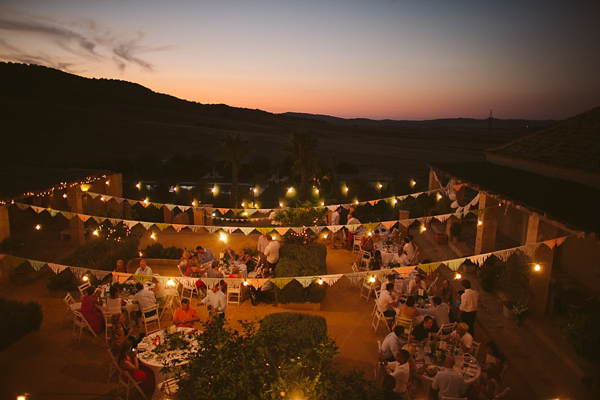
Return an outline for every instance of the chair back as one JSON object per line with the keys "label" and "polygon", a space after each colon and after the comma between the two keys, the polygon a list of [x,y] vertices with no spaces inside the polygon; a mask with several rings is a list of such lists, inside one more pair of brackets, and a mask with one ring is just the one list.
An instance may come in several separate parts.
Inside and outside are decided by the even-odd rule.
{"label": "chair back", "polygon": [[455,330],[456,326],[457,323],[455,321],[454,323],[442,324],[438,332],[438,335],[439,337],[450,334],[451,333]]}
{"label": "chair back", "polygon": [[480,343],[473,341],[472,344],[471,350],[471,354],[476,358],[480,347],[481,343]]}
{"label": "chair back", "polygon": [[509,390],[510,389],[509,387],[505,387],[505,389],[503,390],[495,396],[494,395],[494,399],[503,398]]}
{"label": "chair back", "polygon": [[67,293],[64,299],[63,299],[68,307],[70,307],[70,305],[76,303],[74,299],[70,293]]}
{"label": "chair back", "polygon": [[395,323],[396,326],[403,326],[405,329],[404,333],[409,337],[412,330],[413,320],[412,318],[407,318],[399,316],[396,316]]}
{"label": "chair back", "polygon": [[83,284],[78,286],[78,289],[80,293],[81,298],[82,300],[85,295],[85,290],[89,287],[91,286],[89,282],[84,282]]}

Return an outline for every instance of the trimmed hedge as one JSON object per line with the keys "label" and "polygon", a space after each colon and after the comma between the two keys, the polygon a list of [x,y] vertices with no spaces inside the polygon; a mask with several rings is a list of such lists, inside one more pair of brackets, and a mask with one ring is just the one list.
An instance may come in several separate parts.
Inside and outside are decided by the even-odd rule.
{"label": "trimmed hedge", "polygon": [[[318,276],[327,274],[326,261],[327,250],[324,244],[314,242],[306,245],[287,244],[281,247],[280,259],[275,270],[275,274],[276,278],[302,276]],[[276,300],[281,303],[300,303],[304,302],[319,303],[323,301],[327,290],[326,285],[319,285],[316,283],[311,283],[308,287],[304,288],[300,283],[294,280],[288,284],[282,289],[275,287],[275,292]]]}
{"label": "trimmed hedge", "polygon": [[138,257],[138,250],[139,238],[135,235],[129,235],[125,240],[121,241],[101,239],[95,239],[81,246],[72,253],[61,260],[61,264],[92,269],[107,270],[114,270],[117,261],[122,260],[127,264],[128,260]]}
{"label": "trimmed hedge", "polygon": [[321,316],[299,313],[284,312],[280,313],[275,313],[267,315],[260,321],[260,330],[265,330],[271,327],[275,328],[281,335],[281,340],[287,342],[289,346],[293,346],[299,349],[311,346],[315,343],[322,343],[327,341],[328,337],[326,319]]}
{"label": "trimmed hedge", "polygon": [[175,246],[165,247],[160,243],[155,243],[148,246],[142,250],[143,257],[147,258],[166,259],[180,259],[184,250]]}
{"label": "trimmed hedge", "polygon": [[30,302],[26,303],[19,301],[12,301],[0,298],[0,351],[2,351],[30,332],[39,330],[42,322],[43,316],[42,308],[40,304],[36,302]]}

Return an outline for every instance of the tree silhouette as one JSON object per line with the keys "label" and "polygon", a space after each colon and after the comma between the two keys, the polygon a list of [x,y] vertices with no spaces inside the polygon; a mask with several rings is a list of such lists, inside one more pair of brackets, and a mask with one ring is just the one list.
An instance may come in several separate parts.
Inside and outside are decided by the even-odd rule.
{"label": "tree silhouette", "polygon": [[226,161],[224,166],[226,167],[230,165],[232,170],[231,193],[231,208],[237,208],[239,204],[238,197],[238,174],[242,161],[251,153],[252,149],[246,139],[242,139],[239,134],[233,135],[228,133],[222,141],[219,151],[219,157]]}
{"label": "tree silhouette", "polygon": [[301,130],[292,133],[290,140],[290,145],[284,149],[289,152],[294,162],[293,170],[300,170],[301,180],[299,194],[299,199],[302,203],[307,200],[308,188],[308,184],[311,171],[316,166],[316,150],[318,141],[316,136],[314,133]]}

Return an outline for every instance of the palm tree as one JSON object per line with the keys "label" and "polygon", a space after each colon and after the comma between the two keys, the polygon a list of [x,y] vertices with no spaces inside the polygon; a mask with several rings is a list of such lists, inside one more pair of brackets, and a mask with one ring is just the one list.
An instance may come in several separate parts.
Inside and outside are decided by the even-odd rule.
{"label": "palm tree", "polygon": [[302,203],[307,200],[309,178],[311,170],[316,166],[316,150],[318,141],[316,135],[313,133],[302,130],[300,130],[293,133],[290,138],[290,146],[286,147],[286,150],[289,151],[294,162],[293,169],[300,169],[301,181],[299,193],[299,199]]}
{"label": "palm tree", "polygon": [[221,147],[219,150],[219,156],[226,161],[224,167],[231,165],[232,170],[231,193],[231,208],[237,208],[239,204],[238,197],[238,174],[242,161],[251,153],[252,149],[246,139],[242,139],[239,134],[233,135],[228,133],[222,141]]}

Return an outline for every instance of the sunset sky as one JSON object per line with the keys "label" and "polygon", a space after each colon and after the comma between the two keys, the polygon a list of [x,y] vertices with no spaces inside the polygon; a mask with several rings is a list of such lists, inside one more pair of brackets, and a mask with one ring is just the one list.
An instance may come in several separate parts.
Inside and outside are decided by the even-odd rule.
{"label": "sunset sky", "polygon": [[0,5],[0,60],[46,65],[87,77],[120,79],[135,82],[161,93],[203,103],[218,103],[279,113],[288,111],[380,119],[427,119],[453,117],[487,118],[491,108],[496,118],[563,119],[600,105],[600,1],[496,1],[288,0],[220,1],[180,0],[162,1],[140,0],[1,0]]}

